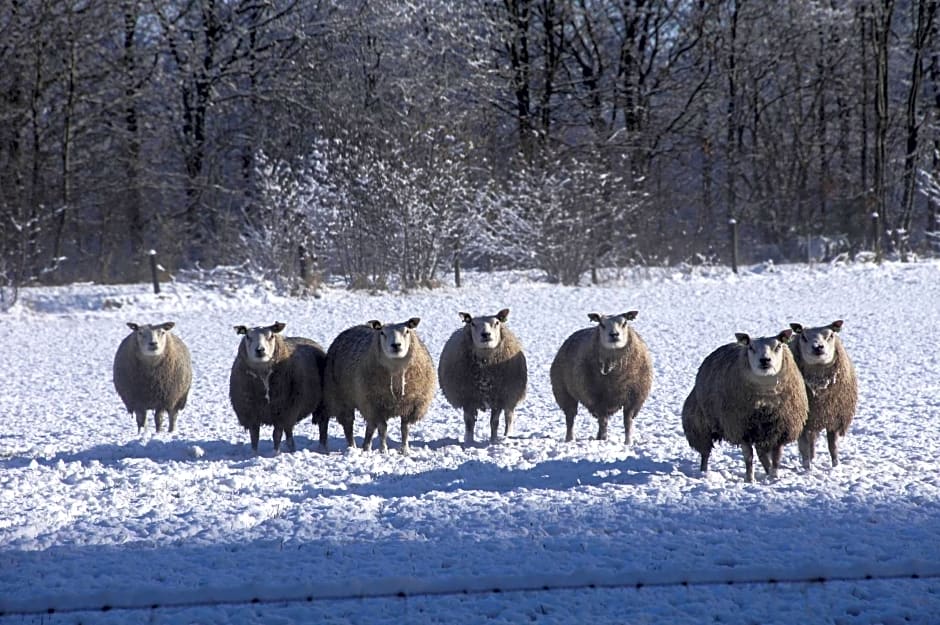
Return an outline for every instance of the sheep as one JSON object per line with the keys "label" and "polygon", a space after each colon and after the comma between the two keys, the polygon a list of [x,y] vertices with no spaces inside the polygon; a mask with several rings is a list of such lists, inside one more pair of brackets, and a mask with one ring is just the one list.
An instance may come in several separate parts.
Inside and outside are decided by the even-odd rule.
{"label": "sheep", "polygon": [[624,441],[627,446],[631,444],[634,419],[648,396],[652,381],[652,365],[648,348],[639,335],[628,323],[636,318],[638,311],[632,311],[611,316],[591,312],[588,316],[597,326],[576,331],[565,340],[551,364],[550,377],[553,394],[566,419],[566,441],[572,441],[574,421],[580,401],[598,421],[597,440],[607,440],[608,418],[622,407],[625,433]]}
{"label": "sheep", "polygon": [[401,453],[406,456],[409,452],[408,436],[411,425],[423,418],[431,403],[436,387],[435,369],[427,349],[415,331],[421,319],[415,317],[400,323],[385,324],[375,320],[346,329],[337,336],[328,349],[325,378],[326,405],[330,416],[335,416],[342,426],[348,446],[354,448],[353,431],[354,415],[357,408],[366,422],[366,430],[362,445],[364,451],[371,451],[373,435],[378,431],[382,453],[387,451],[387,421],[394,416],[401,416]]}
{"label": "sheep", "polygon": [[438,365],[439,384],[444,396],[453,407],[464,411],[465,444],[469,445],[474,443],[474,429],[477,411],[489,409],[491,413],[490,422],[491,442],[497,441],[500,412],[505,414],[505,437],[511,433],[515,408],[525,398],[527,382],[527,363],[522,347],[515,335],[505,326],[510,309],[503,309],[494,315],[473,317],[464,311],[459,314],[465,325],[453,333],[443,348]]}
{"label": "sheep", "polygon": [[185,408],[192,381],[192,367],[190,353],[183,340],[169,331],[175,326],[175,322],[147,325],[130,322],[126,325],[133,331],[124,338],[118,347],[113,364],[113,379],[114,385],[128,412],[135,413],[139,434],[145,429],[147,410],[153,410],[156,431],[161,432],[164,412],[168,415],[168,432],[174,432],[179,411]]}
{"label": "sheep", "polygon": [[857,380],[854,367],[846,352],[838,333],[842,330],[843,320],[837,320],[826,326],[807,328],[798,323],[791,323],[790,327],[799,338],[790,344],[793,355],[805,382],[809,404],[809,416],[797,443],[804,468],[809,471],[815,455],[815,444],[819,433],[825,428],[832,467],[838,466],[837,438],[845,435],[855,414],[857,401]]}
{"label": "sheep", "polygon": [[809,407],[803,380],[787,345],[793,336],[788,328],[775,336],[752,339],[745,333],[735,334],[737,341],[720,347],[707,356],[699,367],[693,388],[682,407],[682,427],[690,446],[701,454],[700,471],[707,472],[709,456],[715,442],[723,440],[740,445],[744,456],[747,482],[754,482],[754,448],[767,475],[772,478],[777,477],[783,446],[798,439],[807,418]]}
{"label": "sheep", "polygon": [[322,406],[322,374],[326,356],[321,346],[310,339],[299,337],[284,337],[280,334],[286,326],[282,321],[271,325],[249,328],[243,325],[234,326],[236,333],[242,337],[230,374],[230,400],[240,425],[249,431],[252,451],[257,455],[261,425],[273,425],[273,443],[275,455],[280,452],[281,436],[285,435],[288,448],[292,452],[296,450],[293,434],[293,427],[308,414],[312,415],[313,422],[319,426],[319,443],[322,450],[327,450],[327,434],[328,418]]}

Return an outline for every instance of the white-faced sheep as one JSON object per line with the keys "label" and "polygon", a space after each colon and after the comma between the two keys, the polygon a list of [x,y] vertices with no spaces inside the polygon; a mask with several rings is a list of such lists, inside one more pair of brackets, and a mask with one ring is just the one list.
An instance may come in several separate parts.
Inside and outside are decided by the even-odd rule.
{"label": "white-faced sheep", "polygon": [[497,441],[500,412],[505,414],[505,437],[511,432],[515,408],[525,398],[527,382],[527,364],[521,345],[516,337],[505,325],[510,311],[504,308],[495,315],[474,317],[464,312],[459,313],[465,325],[453,333],[442,350],[438,368],[439,383],[444,396],[453,407],[464,410],[465,444],[472,444],[474,440],[474,429],[477,411],[490,410],[490,442]]}
{"label": "white-faced sheep", "polygon": [[161,432],[164,414],[168,414],[168,432],[174,432],[178,413],[185,407],[192,380],[192,368],[189,350],[183,341],[169,331],[175,326],[174,321],[151,325],[126,324],[132,331],[119,345],[113,363],[113,379],[115,387],[128,412],[135,414],[139,432],[145,428],[147,410],[153,410],[156,430]]}
{"label": "white-faced sheep", "polygon": [[359,411],[366,422],[366,430],[361,449],[371,450],[373,436],[378,430],[382,452],[387,451],[387,421],[394,416],[401,416],[401,454],[409,453],[408,439],[410,426],[425,416],[432,400],[436,386],[435,370],[428,351],[415,331],[420,319],[412,318],[402,323],[383,324],[377,320],[349,328],[338,335],[328,349],[325,382],[326,403],[329,415],[336,417],[343,427],[347,442],[350,447],[354,446],[353,429],[355,410]]}
{"label": "white-faced sheep", "polygon": [[737,341],[720,347],[706,357],[698,370],[694,386],[684,403],[682,411],[683,430],[690,445],[701,454],[701,471],[707,471],[709,456],[715,442],[724,440],[741,446],[744,456],[747,482],[754,481],[754,448],[763,467],[770,477],[776,477],[784,445],[796,440],[803,428],[808,414],[808,402],[802,378],[787,346],[793,334],[788,328],[775,336],[752,339],[745,333],[736,334]]}
{"label": "white-faced sheep", "polygon": [[285,327],[284,323],[276,322],[272,325],[249,328],[243,325],[235,326],[236,333],[242,336],[230,375],[230,399],[240,425],[249,431],[252,449],[257,455],[261,425],[273,425],[273,444],[275,453],[279,452],[282,435],[286,436],[287,446],[291,452],[296,449],[293,433],[294,426],[308,414],[312,415],[314,423],[319,425],[319,442],[322,449],[326,450],[328,418],[322,406],[322,374],[325,363],[325,353],[321,346],[310,339],[299,337],[284,337],[280,334]]}
{"label": "white-faced sheep", "polygon": [[652,381],[652,364],[647,346],[628,322],[636,318],[637,310],[617,315],[607,316],[592,312],[588,316],[597,326],[576,331],[565,340],[551,364],[550,377],[554,396],[566,419],[566,441],[573,440],[574,419],[580,402],[599,421],[597,439],[606,440],[609,417],[622,407],[625,433],[624,444],[631,444],[634,419],[648,396]]}
{"label": "white-faced sheep", "polygon": [[826,326],[806,328],[797,323],[789,324],[798,337],[791,344],[791,350],[805,382],[809,404],[809,416],[798,441],[798,445],[804,469],[810,469],[815,455],[815,443],[820,432],[825,429],[832,466],[838,466],[837,438],[845,435],[855,414],[857,401],[857,379],[853,365],[846,352],[838,333],[842,330],[843,320],[837,320]]}

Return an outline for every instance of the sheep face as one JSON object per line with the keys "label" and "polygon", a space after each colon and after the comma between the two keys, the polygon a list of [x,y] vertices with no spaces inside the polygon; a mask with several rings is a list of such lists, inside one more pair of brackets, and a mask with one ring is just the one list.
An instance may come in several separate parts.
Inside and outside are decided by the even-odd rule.
{"label": "sheep face", "polygon": [[810,328],[805,328],[797,323],[790,323],[791,328],[798,336],[796,346],[804,362],[810,365],[830,365],[836,357],[836,337],[842,326],[842,320],[838,320],[826,326]]}
{"label": "sheep face", "polygon": [[467,313],[459,313],[463,320],[469,327],[472,340],[474,347],[478,349],[494,349],[500,344],[501,338],[501,329],[502,325],[508,319],[509,309],[503,309],[493,316],[485,316],[473,317]]}
{"label": "sheep face", "polygon": [[145,358],[157,358],[161,356],[165,353],[167,342],[167,336],[170,330],[175,326],[175,322],[165,322],[167,323],[152,325],[139,325],[135,323],[128,323],[127,326],[135,332],[135,337],[139,353]]}
{"label": "sheep face", "polygon": [[237,334],[242,335],[245,346],[246,359],[249,365],[262,366],[270,362],[275,357],[276,345],[275,335],[281,332],[286,324],[277,321],[272,326],[259,326],[251,328],[244,326],[234,326]]}
{"label": "sheep face", "polygon": [[752,339],[746,334],[739,333],[735,335],[739,343],[747,347],[747,353],[748,367],[752,375],[756,377],[768,377],[777,376],[781,371],[783,365],[785,349],[792,336],[792,330],[785,330],[776,336]]}
{"label": "sheep face", "polygon": [[629,338],[629,333],[628,322],[636,318],[638,311],[631,311],[613,316],[608,316],[597,313],[591,313],[588,315],[590,320],[598,323],[598,336],[601,347],[612,350],[623,349],[627,345]]}
{"label": "sheep face", "polygon": [[420,318],[412,318],[402,323],[386,324],[374,320],[367,323],[376,331],[380,348],[384,356],[391,360],[405,359],[409,356],[414,335],[413,331],[419,324]]}

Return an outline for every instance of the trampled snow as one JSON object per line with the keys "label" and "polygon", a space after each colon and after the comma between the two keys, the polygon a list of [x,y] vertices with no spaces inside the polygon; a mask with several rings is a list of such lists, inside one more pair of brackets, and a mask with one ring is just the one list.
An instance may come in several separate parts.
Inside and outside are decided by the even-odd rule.
{"label": "trampled snow", "polygon": [[[737,276],[721,269],[622,271],[599,286],[561,287],[519,273],[465,274],[463,287],[376,296],[327,287],[320,298],[284,299],[264,290],[174,283],[155,296],[146,284],[25,289],[16,308],[0,317],[0,342],[5,358],[0,408],[0,623],[577,623],[581,622],[926,623],[940,619],[940,262],[909,263],[750,267]],[[420,333],[435,360],[450,333],[461,324],[457,311],[491,314],[509,306],[509,323],[526,348],[530,372],[528,396],[517,411],[514,435],[497,443],[464,448],[462,415],[437,396],[426,418],[412,429],[410,456],[398,454],[398,422],[389,423],[390,453],[347,451],[339,425],[330,423],[330,453],[320,453],[310,420],[297,426],[297,452],[273,455],[270,428],[262,430],[261,455],[255,458],[228,402],[228,374],[239,342],[232,326],[286,321],[286,334],[308,336],[326,346],[343,328],[369,320],[399,321],[418,315]],[[844,318],[842,337],[859,373],[859,409],[835,470],[820,439],[814,470],[803,472],[795,444],[786,448],[779,478],[746,485],[741,451],[725,444],[715,451],[706,477],[681,432],[680,410],[702,358],[741,330],[756,336],[775,334],[792,322],[819,325]],[[610,442],[595,441],[596,421],[581,408],[574,443],[564,443],[564,419],[551,394],[547,372],[555,351],[568,334],[589,324],[587,312],[615,313],[640,310],[634,326],[649,345],[654,361],[654,390],[636,420],[634,445],[625,448],[621,420],[612,418]],[[193,354],[194,385],[175,434],[139,433],[113,388],[110,365],[128,322],[153,323],[172,320]],[[476,439],[488,439],[487,416],[479,415]]]}

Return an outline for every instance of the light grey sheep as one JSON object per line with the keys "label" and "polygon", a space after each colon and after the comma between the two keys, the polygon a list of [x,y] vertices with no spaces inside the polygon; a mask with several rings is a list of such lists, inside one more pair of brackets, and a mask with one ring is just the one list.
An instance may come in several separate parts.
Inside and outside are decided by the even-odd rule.
{"label": "light grey sheep", "polygon": [[683,430],[690,445],[701,454],[701,471],[707,471],[709,456],[715,442],[724,440],[741,446],[744,456],[747,482],[754,481],[754,448],[768,476],[776,478],[784,445],[797,439],[807,419],[808,401],[802,377],[788,347],[793,332],[787,329],[775,336],[752,339],[746,334],[736,333],[736,342],[721,346],[706,357],[698,370],[694,386],[684,403],[682,411]]}
{"label": "light grey sheep", "polygon": [[346,329],[336,337],[328,349],[325,379],[326,403],[329,415],[336,417],[343,427],[348,446],[354,446],[353,429],[355,410],[359,410],[367,424],[362,450],[371,450],[374,433],[378,430],[382,452],[387,451],[387,421],[394,416],[401,416],[401,454],[409,454],[408,438],[411,425],[424,417],[432,401],[436,386],[435,370],[428,351],[415,331],[421,319],[412,318],[404,322],[385,324],[375,320]]}
{"label": "light grey sheep", "polygon": [[837,320],[826,326],[807,328],[798,323],[790,323],[791,327],[798,338],[790,344],[796,362],[805,381],[809,404],[809,416],[798,441],[798,445],[804,469],[810,469],[815,455],[815,443],[820,432],[825,429],[832,466],[838,466],[837,440],[846,434],[856,411],[857,399],[857,377],[852,363],[838,334],[842,330],[843,320]]}
{"label": "light grey sheep", "polygon": [[113,364],[113,383],[128,412],[135,414],[139,433],[145,428],[147,410],[153,410],[156,431],[161,432],[164,414],[168,415],[168,432],[174,432],[178,413],[185,408],[192,381],[192,365],[189,351],[183,340],[169,331],[176,325],[173,321],[160,324],[146,325],[127,323],[132,332],[122,340],[117,350]]}
{"label": "light grey sheep", "polygon": [[326,451],[328,418],[322,403],[322,375],[326,356],[321,346],[310,339],[299,337],[283,337],[281,333],[285,327],[284,323],[276,322],[272,325],[249,328],[243,325],[234,326],[236,333],[242,337],[230,374],[230,400],[240,425],[249,431],[252,450],[257,455],[261,425],[273,425],[273,444],[275,453],[279,453],[282,434],[286,436],[289,451],[295,451],[296,447],[293,435],[293,427],[308,414],[312,415],[313,422],[319,426],[319,445]]}
{"label": "light grey sheep", "polygon": [[625,433],[624,444],[631,444],[634,419],[648,396],[652,381],[652,365],[648,348],[637,332],[628,323],[636,318],[638,311],[631,311],[611,316],[594,313],[587,315],[597,326],[576,331],[565,340],[551,364],[550,377],[554,396],[566,419],[566,441],[572,441],[574,421],[580,402],[599,421],[597,439],[606,441],[609,417],[622,407]]}
{"label": "light grey sheep", "polygon": [[494,315],[473,317],[464,311],[459,313],[465,325],[453,333],[443,348],[438,367],[438,378],[443,395],[454,408],[463,409],[465,426],[465,444],[474,443],[474,429],[477,411],[490,409],[491,443],[497,440],[500,412],[505,414],[505,437],[511,433],[515,408],[525,398],[527,382],[527,363],[521,344],[506,324],[510,309],[503,309]]}

